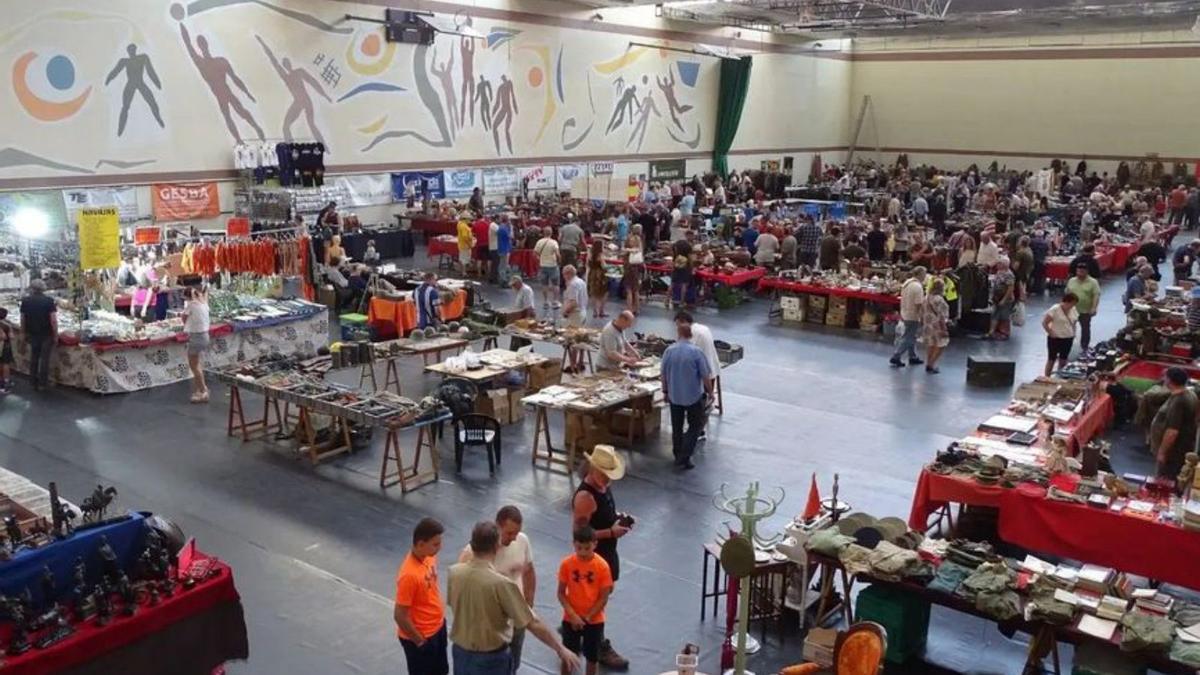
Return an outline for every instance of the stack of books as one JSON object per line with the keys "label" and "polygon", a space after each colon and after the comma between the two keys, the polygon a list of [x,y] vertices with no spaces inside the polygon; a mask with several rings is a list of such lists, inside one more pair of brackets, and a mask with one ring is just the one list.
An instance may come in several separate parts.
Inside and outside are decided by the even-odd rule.
{"label": "stack of books", "polygon": [[1140,589],[1133,592],[1135,606],[1140,610],[1151,613],[1165,616],[1169,614],[1174,602],[1174,598],[1172,596],[1159,592],[1154,589]]}
{"label": "stack of books", "polygon": [[1059,565],[1054,571],[1046,576],[1047,580],[1059,588],[1069,591],[1073,590],[1076,586],[1078,581],[1079,570],[1075,568],[1063,565]]}
{"label": "stack of books", "polygon": [[1099,595],[1105,595],[1109,593],[1112,585],[1116,580],[1117,576],[1115,571],[1109,568],[1091,564],[1086,564],[1078,571],[1076,584],[1078,588]]}
{"label": "stack of books", "polygon": [[1124,616],[1128,608],[1128,601],[1124,599],[1109,595],[1105,595],[1100,601],[1099,605],[1095,611],[1096,615],[1102,618],[1118,621]]}

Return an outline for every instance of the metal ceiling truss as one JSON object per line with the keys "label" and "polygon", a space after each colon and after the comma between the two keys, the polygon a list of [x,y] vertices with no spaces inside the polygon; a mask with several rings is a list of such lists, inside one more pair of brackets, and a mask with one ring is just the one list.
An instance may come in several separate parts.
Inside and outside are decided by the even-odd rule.
{"label": "metal ceiling truss", "polygon": [[898,27],[943,21],[954,0],[730,0],[685,8],[664,6],[663,14],[669,18],[699,21],[714,21],[743,28],[783,30],[812,30],[881,27]]}

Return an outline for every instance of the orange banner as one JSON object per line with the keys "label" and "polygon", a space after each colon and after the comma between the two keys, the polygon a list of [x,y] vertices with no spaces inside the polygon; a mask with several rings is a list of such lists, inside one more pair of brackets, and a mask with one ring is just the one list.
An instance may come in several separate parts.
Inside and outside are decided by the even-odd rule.
{"label": "orange banner", "polygon": [[217,183],[167,183],[152,185],[153,215],[157,221],[169,221],[192,220],[217,217],[220,212]]}
{"label": "orange banner", "polygon": [[151,245],[161,243],[161,228],[158,226],[149,226],[147,227],[136,227],[134,240],[136,245]]}

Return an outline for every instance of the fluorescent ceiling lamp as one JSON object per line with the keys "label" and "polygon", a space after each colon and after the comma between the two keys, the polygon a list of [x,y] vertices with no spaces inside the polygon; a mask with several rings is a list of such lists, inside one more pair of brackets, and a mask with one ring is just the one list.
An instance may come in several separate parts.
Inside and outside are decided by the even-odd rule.
{"label": "fluorescent ceiling lamp", "polygon": [[46,213],[38,209],[30,207],[25,207],[16,211],[9,219],[10,224],[14,232],[21,237],[34,239],[44,237],[49,231],[49,220]]}

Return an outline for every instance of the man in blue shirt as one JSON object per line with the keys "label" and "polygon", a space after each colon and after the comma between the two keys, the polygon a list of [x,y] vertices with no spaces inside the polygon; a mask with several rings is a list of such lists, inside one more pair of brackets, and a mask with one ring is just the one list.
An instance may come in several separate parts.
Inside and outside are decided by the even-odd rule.
{"label": "man in blue shirt", "polygon": [[432,272],[426,272],[423,277],[423,282],[414,292],[418,313],[418,327],[422,329],[429,327],[436,327],[441,323],[440,308],[441,303],[439,292],[436,284],[437,280],[436,274]]}
{"label": "man in blue shirt", "polygon": [[512,248],[512,227],[507,214],[500,216],[498,227],[496,234],[497,238],[498,272],[498,283],[502,285],[509,276],[509,260]]}
{"label": "man in blue shirt", "polygon": [[[703,429],[706,403],[712,394],[712,379],[707,360],[701,349],[691,342],[692,326],[685,322],[676,322],[678,340],[666,350],[662,358],[661,369],[664,396],[670,404],[672,429],[672,446],[676,466],[688,470],[695,467],[691,459],[699,435]],[[687,423],[686,433],[684,427],[685,416]]]}
{"label": "man in blue shirt", "polygon": [[685,218],[691,216],[695,208],[696,202],[696,197],[692,190],[689,187],[680,201],[679,208],[681,213]]}

